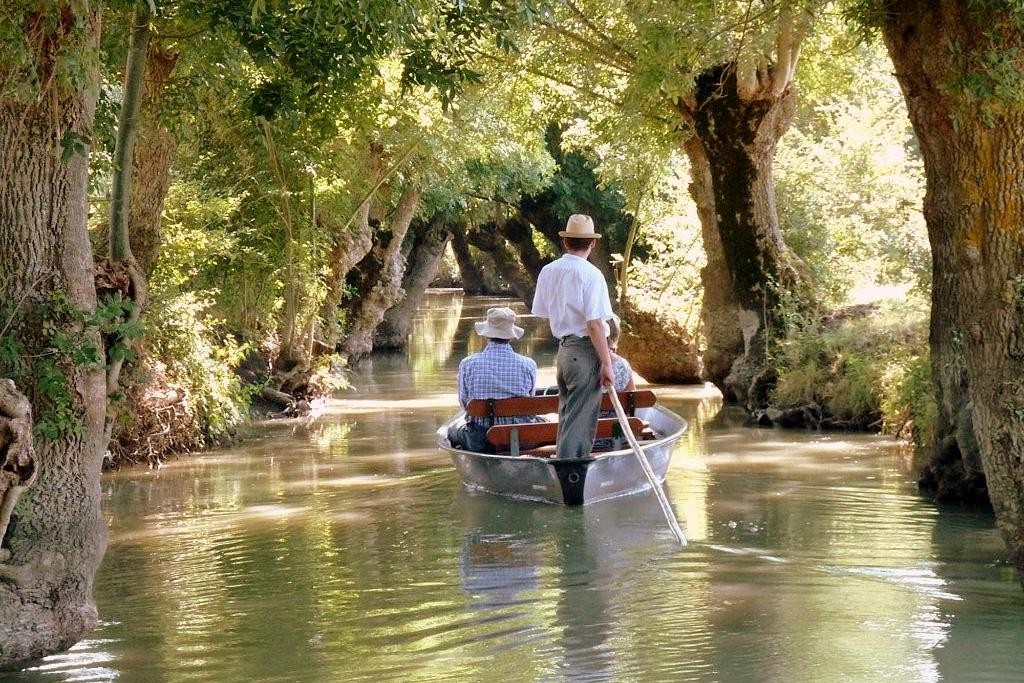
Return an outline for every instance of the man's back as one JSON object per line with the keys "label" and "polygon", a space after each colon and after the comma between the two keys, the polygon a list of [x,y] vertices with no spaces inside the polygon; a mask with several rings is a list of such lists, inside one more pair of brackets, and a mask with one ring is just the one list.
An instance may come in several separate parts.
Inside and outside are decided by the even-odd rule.
{"label": "man's back", "polygon": [[599,269],[585,259],[571,254],[567,254],[545,266],[539,275],[532,312],[539,317],[548,318],[553,336],[560,338],[570,334],[582,337],[588,334],[586,324],[588,320],[603,320],[611,316],[607,285]]}
{"label": "man's back", "polygon": [[535,386],[537,367],[536,362],[530,358],[517,353],[509,344],[491,342],[480,352],[467,357],[460,362],[459,371],[459,400],[464,408],[470,400],[492,398],[496,399],[532,395]]}

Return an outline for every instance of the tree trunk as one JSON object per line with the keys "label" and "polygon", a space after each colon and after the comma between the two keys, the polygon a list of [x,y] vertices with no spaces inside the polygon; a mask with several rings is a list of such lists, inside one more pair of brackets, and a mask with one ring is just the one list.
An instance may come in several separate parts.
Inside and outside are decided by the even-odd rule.
{"label": "tree trunk", "polygon": [[534,242],[532,225],[518,212],[507,220],[503,227],[503,233],[508,241],[514,246],[518,253],[520,262],[527,273],[533,281],[535,285],[541,270],[549,261],[541,255]]}
{"label": "tree trunk", "polygon": [[536,287],[536,280],[532,278],[520,261],[519,254],[512,248],[504,237],[500,228],[493,224],[487,224],[468,231],[467,236],[471,244],[492,258],[498,272],[511,288],[514,294],[524,302],[528,308],[532,307],[532,302]]}
{"label": "tree trunk", "polygon": [[[700,273],[703,287],[701,318],[705,347],[702,355],[704,380],[724,389],[726,385],[725,381],[735,361],[743,354],[744,344],[739,322],[739,311],[731,284],[731,278],[718,229],[710,165],[699,137],[690,136],[682,146],[690,163],[690,194],[697,208],[706,260],[706,264]],[[726,400],[737,400],[734,395],[725,395]]]}
{"label": "tree trunk", "polygon": [[738,94],[734,63],[710,68],[696,78],[695,128],[709,162],[719,236],[734,300],[738,308],[738,327],[743,340],[742,354],[734,362],[724,383],[724,391],[749,408],[757,407],[767,399],[764,375],[770,372],[767,354],[783,332],[784,293],[791,292],[799,279],[781,233],[775,204],[772,165],[775,146],[791,120],[795,110],[795,96],[790,86],[778,97],[768,93],[751,100],[743,100]]}
{"label": "tree trunk", "polygon": [[161,224],[165,201],[170,185],[170,171],[176,151],[176,139],[169,129],[159,119],[170,78],[178,58],[178,53],[163,48],[155,39],[151,39],[146,63],[145,90],[138,134],[133,155],[134,179],[128,211],[128,226],[132,251],[146,280],[150,277],[158,259],[162,238]]}
{"label": "tree trunk", "polygon": [[482,274],[473,259],[466,236],[467,225],[455,225],[452,230],[452,247],[459,268],[463,291],[468,295],[478,295],[486,293]]}
{"label": "tree trunk", "polygon": [[[357,209],[353,219],[348,226],[335,221],[321,211],[317,215],[317,221],[331,223],[333,242],[328,259],[329,272],[326,283],[326,294],[320,313],[323,341],[328,347],[335,347],[341,340],[341,322],[338,317],[342,312],[342,306],[345,292],[346,278],[352,269],[368,256],[373,245],[374,228],[371,222],[372,197],[368,197]],[[369,178],[371,187],[379,181],[384,168],[383,147],[373,144],[370,150],[369,163]]]}
{"label": "tree trunk", "polygon": [[[909,1],[887,3],[883,31],[921,148],[927,179],[924,209],[939,287],[945,292],[947,278],[958,301],[951,311],[940,305],[941,318],[933,328],[932,341],[945,340],[962,347],[972,405],[972,417],[990,498],[1013,565],[1024,575],[1024,413],[1024,238],[1024,112],[1019,102],[1005,102],[952,86],[993,77],[988,69],[991,54],[1010,54],[1024,49],[1024,32],[1011,10],[951,1]],[[943,394],[942,402],[958,404]],[[947,349],[939,349],[938,358],[948,354]],[[953,323],[949,329],[935,329]]]}
{"label": "tree trunk", "polygon": [[452,235],[443,220],[436,219],[431,223],[426,225],[417,235],[408,257],[408,265],[401,286],[405,296],[397,304],[388,310],[375,334],[375,348],[404,348],[409,340],[413,318],[421,303],[428,287],[435,278],[446,247]]}
{"label": "tree trunk", "polygon": [[352,364],[357,362],[372,351],[374,332],[386,313],[402,296],[401,284],[405,267],[401,247],[420,201],[420,190],[410,187],[403,192],[390,225],[390,230],[381,234],[368,255],[356,267],[360,296],[352,302],[346,322],[345,334],[341,344],[341,350]]}
{"label": "tree trunk", "polygon": [[945,502],[984,502],[988,500],[985,478],[974,430],[960,324],[960,295],[955,271],[949,267],[956,261],[949,240],[935,239],[932,243],[932,299],[929,344],[930,348],[932,375],[936,387],[937,417],[934,443],[924,445],[931,450],[931,459],[923,466],[919,481],[922,490]]}
{"label": "tree trunk", "polygon": [[[0,367],[0,376],[22,375],[18,385],[29,399],[37,427],[49,435],[37,438],[38,477],[15,508],[3,545],[9,556],[0,568],[0,668],[11,667],[70,646],[96,624],[97,612],[91,596],[93,579],[106,547],[106,526],[100,514],[100,481],[106,400],[103,364],[75,365],[68,356],[53,354],[49,322],[102,355],[102,343],[95,329],[82,329],[76,314],[63,313],[52,302],[65,296],[69,307],[90,313],[96,306],[92,255],[87,232],[87,156],[74,146],[91,134],[99,74],[91,69],[69,93],[46,93],[31,105],[0,98],[0,301],[16,309],[4,333],[24,346],[21,368]],[[48,34],[41,36],[41,82],[47,83],[48,55],[97,50],[101,19],[94,9],[77,16],[71,6],[65,6]],[[39,378],[45,373],[48,378],[45,396]],[[62,145],[73,153],[63,162]],[[7,76],[0,66],[0,81]],[[48,16],[40,24],[50,26]]]}

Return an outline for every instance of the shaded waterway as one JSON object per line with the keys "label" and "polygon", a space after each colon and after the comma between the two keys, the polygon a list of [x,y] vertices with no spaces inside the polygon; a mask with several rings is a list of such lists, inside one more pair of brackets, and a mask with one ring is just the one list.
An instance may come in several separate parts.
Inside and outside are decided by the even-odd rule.
{"label": "shaded waterway", "polygon": [[[677,550],[653,497],[645,494],[574,509],[511,502],[463,491],[446,455],[434,446],[434,430],[455,410],[454,385],[458,359],[480,347],[471,325],[494,300],[433,292],[417,318],[409,353],[376,355],[353,374],[354,389],[331,402],[317,419],[262,427],[239,447],[173,461],[158,471],[131,469],[106,475],[102,486],[111,542],[95,586],[102,624],[84,643],[12,678],[19,681],[535,681],[1018,681],[1024,668],[1024,599],[989,515],[938,509],[916,495],[911,455],[898,444],[881,437],[749,429],[721,406],[716,394],[697,387],[660,387],[659,399],[691,421],[691,432],[679,445],[668,476],[668,494],[692,544]],[[519,347],[539,360],[543,381],[551,382],[554,346],[539,321],[525,319],[528,335]]]}

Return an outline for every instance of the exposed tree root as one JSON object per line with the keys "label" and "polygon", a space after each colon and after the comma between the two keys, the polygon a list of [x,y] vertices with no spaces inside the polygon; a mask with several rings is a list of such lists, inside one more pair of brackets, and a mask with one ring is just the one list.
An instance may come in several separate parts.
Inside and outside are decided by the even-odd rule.
{"label": "exposed tree root", "polygon": [[[9,379],[0,379],[0,461],[0,544],[5,537],[15,507],[22,494],[36,479],[38,471],[33,448],[31,406],[27,398],[18,391],[13,381]],[[24,576],[21,567],[0,564],[0,580],[20,582]],[[8,560],[11,553],[0,549],[0,562]]]}

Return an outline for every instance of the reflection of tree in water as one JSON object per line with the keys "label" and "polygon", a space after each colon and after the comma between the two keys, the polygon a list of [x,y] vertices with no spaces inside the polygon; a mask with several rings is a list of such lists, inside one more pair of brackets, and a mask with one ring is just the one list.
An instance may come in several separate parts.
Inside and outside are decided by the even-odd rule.
{"label": "reflection of tree in water", "polygon": [[463,295],[461,291],[428,291],[414,319],[408,349],[408,353],[414,373],[418,375],[425,374],[432,375],[445,365],[452,351],[454,338],[459,326],[463,303]]}

